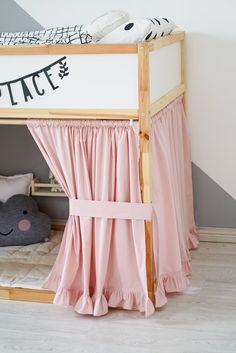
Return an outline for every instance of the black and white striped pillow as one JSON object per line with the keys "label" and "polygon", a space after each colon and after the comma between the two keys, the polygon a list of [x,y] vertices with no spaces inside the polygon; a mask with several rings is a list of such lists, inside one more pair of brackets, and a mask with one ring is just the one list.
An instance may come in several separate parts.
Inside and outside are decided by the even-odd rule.
{"label": "black and white striped pillow", "polygon": [[151,27],[150,31],[146,36],[144,39],[144,40],[149,41],[153,39],[155,39],[159,37],[162,37],[169,34],[177,27],[174,22],[166,18],[151,18],[147,19],[151,22]]}

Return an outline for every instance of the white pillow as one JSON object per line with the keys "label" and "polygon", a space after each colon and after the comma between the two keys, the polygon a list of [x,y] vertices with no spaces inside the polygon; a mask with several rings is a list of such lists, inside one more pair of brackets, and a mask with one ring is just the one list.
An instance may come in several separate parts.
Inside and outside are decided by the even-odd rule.
{"label": "white pillow", "polygon": [[16,175],[7,177],[8,176],[0,176],[0,202],[5,202],[12,196],[18,194],[30,195],[30,190],[31,182],[33,178],[33,174],[29,172],[29,174]]}
{"label": "white pillow", "polygon": [[145,18],[134,19],[130,20],[107,35],[100,40],[99,43],[135,43],[143,41],[148,41],[171,33],[176,26],[173,21],[169,20],[165,18],[151,18],[153,19]]}
{"label": "white pillow", "polygon": [[134,19],[127,22],[110,33],[108,34],[99,41],[99,43],[123,43],[125,44],[130,43],[134,43],[142,41],[145,37],[151,30],[151,24],[152,24],[150,20],[143,18],[139,18],[141,19]]}
{"label": "white pillow", "polygon": [[117,28],[129,20],[129,16],[127,12],[119,10],[113,10],[108,12],[107,12],[93,20],[90,24],[86,25],[83,29],[89,33],[92,37],[93,42],[96,42],[103,38],[103,37]]}

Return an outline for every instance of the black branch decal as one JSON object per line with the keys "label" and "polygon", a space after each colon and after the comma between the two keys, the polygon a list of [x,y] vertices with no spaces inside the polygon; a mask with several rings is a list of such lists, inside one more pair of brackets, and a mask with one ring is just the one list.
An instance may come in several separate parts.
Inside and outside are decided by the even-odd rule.
{"label": "black branch decal", "polygon": [[[53,91],[59,88],[58,82],[58,76],[62,79],[69,74],[69,68],[66,61],[66,55],[52,63],[38,70],[17,78],[8,81],[0,82],[0,100],[8,95],[11,105],[13,106],[18,104],[18,101],[16,97],[14,97],[16,91],[20,89],[22,91],[22,95],[25,102],[31,101],[37,96],[43,96],[47,90],[43,86],[47,82]],[[55,73],[51,72],[51,69],[55,66],[57,66]],[[54,82],[54,78],[57,79]],[[15,87],[15,83],[16,85],[16,90]],[[42,78],[42,80],[39,79]]]}
{"label": "black branch decal", "polygon": [[60,62],[59,69],[59,74],[58,74],[61,79],[65,78],[64,77],[69,75],[69,69],[66,62],[62,63],[64,62]]}

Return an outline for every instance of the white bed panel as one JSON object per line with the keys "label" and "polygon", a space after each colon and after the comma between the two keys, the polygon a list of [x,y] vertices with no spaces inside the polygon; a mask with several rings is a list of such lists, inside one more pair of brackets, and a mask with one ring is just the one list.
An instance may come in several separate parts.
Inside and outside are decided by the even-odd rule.
{"label": "white bed panel", "polygon": [[[138,83],[137,54],[104,54],[74,55],[10,55],[0,57],[1,72],[0,85],[0,108],[23,108],[92,109],[96,108],[105,109],[138,109]],[[51,64],[64,57],[66,58],[45,71],[38,72],[38,76],[31,76],[22,81],[14,81],[22,76],[28,75],[42,69]],[[62,66],[66,63],[69,74],[62,79],[59,76],[60,70],[65,70]],[[14,80],[10,85],[2,84],[11,80]],[[33,79],[37,87],[36,91],[33,81]],[[9,89],[10,89],[12,96],[11,100]],[[23,88],[25,92],[26,96],[24,95]]]}
{"label": "white bed panel", "polygon": [[181,53],[180,42],[164,47],[150,53],[149,61],[150,67],[150,103],[153,103],[181,83]]}

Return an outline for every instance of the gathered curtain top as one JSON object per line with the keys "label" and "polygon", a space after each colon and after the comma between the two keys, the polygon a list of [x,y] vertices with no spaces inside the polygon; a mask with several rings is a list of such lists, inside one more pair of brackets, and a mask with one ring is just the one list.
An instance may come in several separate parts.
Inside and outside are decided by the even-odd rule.
{"label": "gathered curtain top", "polygon": [[53,119],[28,119],[27,121],[27,125],[33,127],[53,126],[58,127],[76,127],[80,128],[84,127],[111,128],[132,128],[132,126],[129,121],[129,120],[79,120],[73,120]]}
{"label": "gathered curtain top", "polygon": [[184,95],[181,95],[174,100],[167,106],[157,113],[152,117],[152,121],[155,121],[156,119],[163,118],[166,114],[167,113],[173,112],[173,108],[174,110],[180,103],[182,106],[183,96]]}

